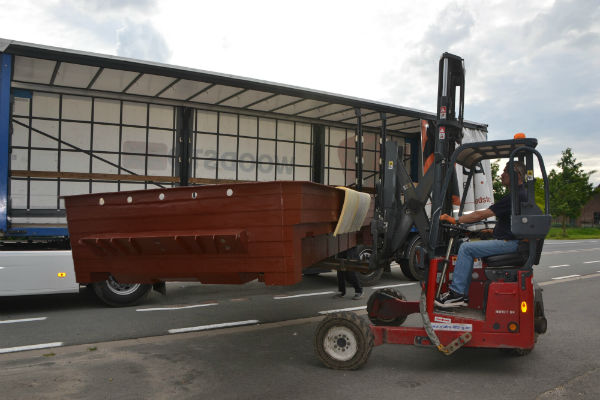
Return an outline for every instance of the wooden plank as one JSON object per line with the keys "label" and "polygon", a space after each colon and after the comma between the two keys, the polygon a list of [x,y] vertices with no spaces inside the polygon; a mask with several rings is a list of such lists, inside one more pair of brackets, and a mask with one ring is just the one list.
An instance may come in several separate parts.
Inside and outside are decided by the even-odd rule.
{"label": "wooden plank", "polygon": [[80,173],[70,172],[48,171],[10,170],[10,176],[14,177],[37,178],[60,179],[92,180],[105,181],[124,181],[147,182],[178,183],[180,180],[178,177],[162,176],[130,175],[97,173]]}

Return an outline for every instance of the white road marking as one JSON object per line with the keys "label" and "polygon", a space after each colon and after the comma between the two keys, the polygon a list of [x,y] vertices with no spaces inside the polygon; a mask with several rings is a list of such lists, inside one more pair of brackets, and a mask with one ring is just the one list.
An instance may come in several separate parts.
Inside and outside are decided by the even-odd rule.
{"label": "white road marking", "polygon": [[584,262],[584,264],[599,263],[600,261],[600,260],[596,260],[594,261],[588,261]]}
{"label": "white road marking", "polygon": [[558,280],[571,278],[576,277],[580,277],[580,275],[567,275],[569,276],[555,277],[551,279],[556,280]]}
{"label": "white road marking", "polygon": [[417,282],[412,282],[410,283],[405,283],[401,284],[389,285],[373,287],[371,288],[375,290],[379,289],[397,287],[415,285],[416,283]]}
{"label": "white road marking", "polygon": [[592,278],[599,278],[600,276],[600,271],[597,272],[599,273],[581,276],[577,275],[571,278],[565,277],[564,279],[539,282],[539,286],[544,286],[563,283],[566,282],[570,282],[580,280],[584,280]]}
{"label": "white road marking", "polygon": [[555,268],[564,267],[568,267],[571,265],[565,264],[563,265],[558,265],[552,266],[548,266],[548,268]]}
{"label": "white road marking", "polygon": [[354,311],[366,309],[366,306],[362,306],[358,307],[354,307],[341,309],[331,310],[319,311],[319,314],[328,314],[337,312],[348,311]]}
{"label": "white road marking", "polygon": [[41,317],[37,318],[20,319],[10,320],[6,320],[0,321],[0,324],[19,323],[24,322],[28,322],[45,320],[48,318],[46,317]]}
{"label": "white road marking", "polygon": [[587,242],[577,241],[559,241],[557,242],[547,242],[548,245],[566,244],[575,244],[586,243],[590,243],[594,241]]}
{"label": "white road marking", "polygon": [[154,311],[166,311],[173,310],[188,309],[201,307],[214,306],[219,304],[217,303],[207,303],[205,304],[191,305],[187,306],[173,307],[151,308],[147,308],[137,309],[135,310],[139,312]]}
{"label": "white road marking", "polygon": [[543,251],[542,255],[561,254],[570,253],[587,252],[592,251],[596,251],[600,250],[600,248],[588,248],[586,249],[580,249],[566,250],[560,251],[562,250],[551,251],[545,252],[547,251]]}
{"label": "white road marking", "polygon": [[54,343],[49,343],[32,345],[22,346],[7,348],[0,348],[0,354],[7,353],[32,350],[48,348],[59,347],[63,345],[63,342],[52,342]]}
{"label": "white road marking", "polygon": [[225,323],[200,326],[183,328],[173,329],[169,329],[168,332],[172,334],[179,333],[196,331],[200,331],[217,329],[221,328],[241,326],[248,325],[254,325],[260,322],[257,320],[247,320],[245,321],[241,321]]}
{"label": "white road marking", "polygon": [[331,294],[336,293],[332,291],[328,291],[326,292],[308,293],[304,294],[285,296],[276,296],[272,298],[276,300],[284,299],[297,298],[302,297],[315,296]]}

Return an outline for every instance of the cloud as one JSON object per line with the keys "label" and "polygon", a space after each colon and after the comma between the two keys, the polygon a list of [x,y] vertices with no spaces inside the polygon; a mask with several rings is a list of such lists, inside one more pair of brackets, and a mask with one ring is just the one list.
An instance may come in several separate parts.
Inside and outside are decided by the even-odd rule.
{"label": "cloud", "polygon": [[61,47],[68,47],[83,50],[108,53],[122,56],[162,62],[167,62],[171,54],[168,46],[161,33],[153,26],[150,18],[158,9],[156,0],[60,0],[56,2],[40,3],[44,15],[51,16],[53,31],[59,38]]}
{"label": "cloud", "polygon": [[[489,139],[507,139],[518,131],[540,139],[538,149],[545,156],[549,170],[558,161],[561,153],[567,146],[571,147],[576,158],[581,158],[585,170],[598,169],[599,156],[589,149],[597,149],[600,130],[596,121],[600,111],[600,83],[596,75],[600,68],[600,3],[594,0],[571,1],[559,0],[550,3],[540,2],[534,5],[510,1],[481,4],[477,2],[457,1],[449,4],[434,17],[401,66],[388,71],[387,79],[395,83],[388,94],[391,103],[409,105],[429,110],[436,110],[437,70],[432,68],[445,50],[464,57],[467,71],[466,82],[465,117],[470,120],[489,124]],[[600,184],[600,172],[590,178]]]}
{"label": "cloud", "polygon": [[102,13],[104,14],[114,12],[121,12],[125,11],[132,12],[141,12],[146,13],[155,9],[157,5],[157,0],[61,0],[60,5],[62,7],[75,7],[87,12]]}
{"label": "cloud", "polygon": [[160,33],[150,23],[134,23],[127,21],[126,26],[118,30],[117,55],[132,58],[162,62],[167,62],[170,57],[170,51],[166,42]]}

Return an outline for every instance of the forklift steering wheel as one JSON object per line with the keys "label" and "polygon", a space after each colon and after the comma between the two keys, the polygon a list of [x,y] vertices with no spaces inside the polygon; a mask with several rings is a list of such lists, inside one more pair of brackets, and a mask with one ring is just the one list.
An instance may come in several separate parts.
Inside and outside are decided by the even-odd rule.
{"label": "forklift steering wheel", "polygon": [[473,232],[466,228],[467,224],[461,224],[459,225],[442,222],[440,222],[440,226],[448,230],[449,232],[452,236],[458,236],[462,234],[470,234]]}

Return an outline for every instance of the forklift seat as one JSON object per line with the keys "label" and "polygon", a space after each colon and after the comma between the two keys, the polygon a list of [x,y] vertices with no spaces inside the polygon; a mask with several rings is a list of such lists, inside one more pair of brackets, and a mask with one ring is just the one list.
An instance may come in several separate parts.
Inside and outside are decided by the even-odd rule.
{"label": "forklift seat", "polygon": [[[487,264],[487,268],[520,268],[526,263],[529,253],[529,242],[524,240],[519,243],[517,252],[484,257],[483,262]],[[536,245],[536,255],[533,261],[533,265],[539,264],[544,241],[543,239],[538,239]]]}

